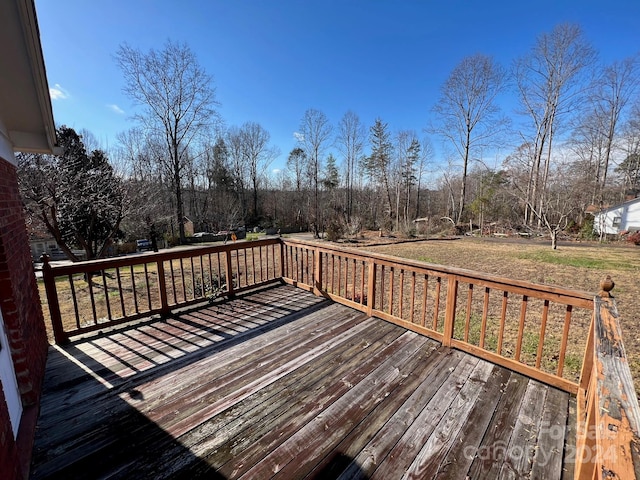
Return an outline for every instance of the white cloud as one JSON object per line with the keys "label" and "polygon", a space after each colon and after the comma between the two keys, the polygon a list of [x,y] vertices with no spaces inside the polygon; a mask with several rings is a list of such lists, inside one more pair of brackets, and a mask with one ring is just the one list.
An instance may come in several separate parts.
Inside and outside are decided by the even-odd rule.
{"label": "white cloud", "polygon": [[62,100],[66,99],[70,97],[70,94],[59,84],[55,84],[54,87],[50,88],[49,90],[51,99],[54,100]]}
{"label": "white cloud", "polygon": [[298,132],[294,132],[293,135],[293,136],[297,141],[302,142],[304,141],[304,136],[303,134]]}
{"label": "white cloud", "polygon": [[277,174],[279,174],[282,170],[277,168],[275,169],[274,170],[273,168],[272,173]]}
{"label": "white cloud", "polygon": [[118,105],[114,104],[107,104],[107,107],[114,112],[121,115],[125,113]]}

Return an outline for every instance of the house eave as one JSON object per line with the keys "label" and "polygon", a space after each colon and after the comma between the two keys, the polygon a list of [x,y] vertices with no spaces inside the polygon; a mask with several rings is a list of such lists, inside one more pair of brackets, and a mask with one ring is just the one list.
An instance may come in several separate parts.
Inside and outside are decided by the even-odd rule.
{"label": "house eave", "polygon": [[9,142],[13,151],[45,153],[55,153],[57,145],[54,119],[35,9],[34,0],[9,0],[0,3],[0,64],[7,67],[0,79],[0,118],[5,130],[2,134]]}

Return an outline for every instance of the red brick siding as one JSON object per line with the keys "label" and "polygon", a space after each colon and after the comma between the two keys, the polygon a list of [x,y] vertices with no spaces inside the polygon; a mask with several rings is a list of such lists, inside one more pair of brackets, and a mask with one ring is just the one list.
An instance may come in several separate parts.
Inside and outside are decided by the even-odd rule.
{"label": "red brick siding", "polygon": [[[38,404],[46,360],[48,345],[37,286],[33,272],[31,257],[22,206],[18,189],[16,167],[0,157],[0,305],[9,341],[18,383],[24,407]],[[0,392],[0,478],[15,478],[18,474],[18,455],[10,425],[4,394]]]}

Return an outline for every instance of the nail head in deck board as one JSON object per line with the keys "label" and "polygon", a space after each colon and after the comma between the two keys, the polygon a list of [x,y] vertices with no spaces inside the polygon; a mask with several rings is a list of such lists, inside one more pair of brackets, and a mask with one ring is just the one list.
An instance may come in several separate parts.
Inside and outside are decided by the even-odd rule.
{"label": "nail head in deck board", "polygon": [[520,410],[507,446],[506,453],[500,472],[500,477],[509,477],[513,478],[529,476],[531,470],[534,453],[537,443],[537,435],[540,428],[540,424],[548,387],[538,382],[530,380],[522,402],[520,406]]}
{"label": "nail head in deck board", "polygon": [[408,427],[395,446],[373,472],[371,479],[385,480],[392,477],[400,472],[405,472],[421,448],[433,432],[438,420],[445,414],[463,383],[467,380],[480,360],[472,357],[464,357],[441,386],[425,407]]}
{"label": "nail head in deck board", "polygon": [[519,412],[519,407],[525,394],[529,379],[519,374],[513,373],[505,387],[504,392],[497,406],[493,417],[483,439],[478,448],[478,452],[468,472],[469,478],[482,478],[493,479],[497,478],[501,464],[501,459],[496,462],[494,458],[498,447],[504,448],[509,440]]}
{"label": "nail head in deck board", "polygon": [[[328,435],[351,422],[350,417],[355,416],[381,401],[380,388],[388,388],[399,383],[403,372],[410,369],[412,363],[407,361],[426,343],[420,341],[414,333],[406,332],[396,342],[400,347],[362,378],[355,378],[344,387],[336,384],[343,392],[339,396],[312,402],[291,422],[287,422],[284,429],[273,430],[270,434],[254,443],[246,452],[234,451],[233,464],[219,469],[222,474],[251,478],[263,478],[276,472],[275,466],[289,463],[312,438],[321,433]],[[268,453],[266,457],[262,451],[268,446]],[[252,467],[247,471],[241,473],[246,467]],[[334,412],[339,414],[332,418]]]}
{"label": "nail head in deck board", "polygon": [[458,435],[460,441],[455,441],[444,457],[433,470],[438,478],[465,478],[477,452],[481,442],[494,415],[499,401],[503,396],[510,377],[512,373],[505,369],[494,365],[490,379],[484,386],[468,417]]}
{"label": "nail head in deck board", "polygon": [[419,480],[431,476],[438,470],[439,462],[456,440],[462,427],[467,422],[474,420],[469,416],[478,398],[484,387],[489,380],[494,366],[488,362],[480,361],[477,365],[464,385],[453,400],[450,407],[438,423],[433,432],[424,444],[405,474],[406,478]]}
{"label": "nail head in deck board", "polygon": [[[383,392],[378,391],[375,400],[366,400],[350,404],[347,400],[348,395],[343,396],[290,439],[294,451],[292,460],[272,478],[276,479],[286,479],[299,477],[313,468],[320,458],[327,453],[347,435],[363,422],[371,410],[376,411],[385,402],[387,398],[396,396],[398,391],[402,391],[402,385],[406,380],[417,368],[421,369],[430,356],[434,346],[429,342],[419,347],[407,361],[401,363],[400,378],[398,383],[390,384],[390,389]],[[332,411],[336,411],[339,415],[334,424],[331,424]],[[386,363],[393,361],[390,357]],[[313,431],[315,422],[316,432]],[[305,430],[309,431],[306,435]]]}
{"label": "nail head in deck board", "polygon": [[562,471],[563,454],[567,431],[566,427],[569,404],[569,395],[557,389],[550,388],[547,393],[536,448],[531,471],[531,478],[551,479],[558,476],[558,472]]}
{"label": "nail head in deck board", "polygon": [[[354,458],[399,409],[414,393],[419,386],[429,381],[434,372],[440,369],[442,364],[450,354],[450,350],[442,348],[435,348],[437,344],[433,343],[434,350],[430,353],[425,362],[411,372],[407,379],[403,382],[373,410],[339,443],[309,472],[308,476],[312,478],[321,470],[326,478],[335,478],[343,469],[336,470],[337,465],[332,464],[332,459],[341,455],[348,458]],[[350,465],[341,465],[342,468],[346,468]]]}

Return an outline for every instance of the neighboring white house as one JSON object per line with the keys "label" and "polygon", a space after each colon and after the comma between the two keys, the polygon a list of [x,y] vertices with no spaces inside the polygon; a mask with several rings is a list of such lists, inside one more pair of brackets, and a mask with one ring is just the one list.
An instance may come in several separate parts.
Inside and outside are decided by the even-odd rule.
{"label": "neighboring white house", "polygon": [[640,230],[640,197],[609,207],[598,212],[594,213],[594,229],[598,234],[602,233],[607,234],[619,234],[626,231],[635,231]]}

